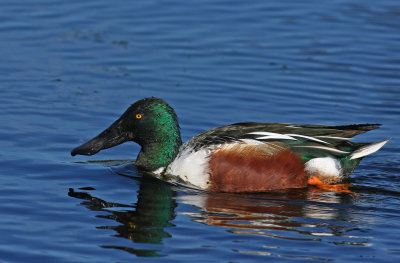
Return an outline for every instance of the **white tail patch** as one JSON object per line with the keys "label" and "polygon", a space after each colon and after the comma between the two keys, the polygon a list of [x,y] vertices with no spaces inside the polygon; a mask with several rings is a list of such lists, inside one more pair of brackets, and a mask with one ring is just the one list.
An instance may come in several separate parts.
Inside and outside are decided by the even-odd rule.
{"label": "white tail patch", "polygon": [[321,158],[315,158],[308,161],[305,165],[305,169],[309,176],[316,176],[325,184],[339,183],[342,179],[342,168],[340,163],[337,159],[330,157],[323,157]]}
{"label": "white tail patch", "polygon": [[351,154],[351,158],[349,159],[355,159],[360,158],[373,153],[377,151],[386,144],[389,140],[388,138],[387,140],[385,140],[381,141],[366,145],[358,149]]}

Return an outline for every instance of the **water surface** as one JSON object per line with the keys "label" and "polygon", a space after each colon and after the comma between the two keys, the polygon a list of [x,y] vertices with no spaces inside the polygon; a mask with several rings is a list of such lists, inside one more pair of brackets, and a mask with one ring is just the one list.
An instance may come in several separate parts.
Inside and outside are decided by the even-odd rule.
{"label": "water surface", "polygon": [[[0,22],[0,121],[0,262],[211,262],[326,262],[398,262],[400,258],[400,161],[398,132],[400,128],[400,5],[396,0],[374,1],[280,1],[200,1],[10,1],[4,0],[1,5]],[[359,137],[357,141],[375,141],[392,138],[380,151],[364,159],[352,176],[354,194],[319,191],[315,189],[248,195],[208,193],[160,181],[138,172],[132,163],[140,147],[130,142],[92,156],[70,157],[70,150],[109,126],[133,101],[155,95],[167,100],[178,114],[184,141],[209,128],[234,122],[249,121],[321,124],[382,123],[382,128]]]}

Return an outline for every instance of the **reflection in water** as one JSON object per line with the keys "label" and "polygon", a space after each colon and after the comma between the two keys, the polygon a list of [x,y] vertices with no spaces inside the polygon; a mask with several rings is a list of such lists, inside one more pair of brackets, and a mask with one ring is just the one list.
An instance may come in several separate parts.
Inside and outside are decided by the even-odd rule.
{"label": "reflection in water", "polygon": [[[293,217],[300,217],[302,214],[301,210],[304,205],[300,202],[286,202],[271,198],[273,194],[268,195],[268,199],[263,195],[239,195],[219,193],[200,193],[198,194],[189,194],[179,198],[183,203],[190,204],[198,207],[204,211],[202,219],[197,217],[197,221],[212,225],[227,227],[235,229],[255,229],[259,230],[264,229],[280,229],[291,228],[300,224],[287,219]],[[292,197],[301,198],[305,190],[301,191]],[[287,197],[284,195],[274,195],[282,197]]]}
{"label": "reflection in water", "polygon": [[[325,192],[313,189],[288,191],[277,193],[255,194],[248,195],[238,194],[210,193],[178,187],[145,175],[140,178],[134,177],[140,185],[136,204],[124,204],[108,202],[92,196],[85,192],[70,190],[69,195],[73,197],[85,200],[81,203],[92,211],[107,211],[108,215],[101,214],[97,216],[110,219],[120,223],[116,226],[103,226],[98,228],[111,229],[117,232],[116,236],[132,240],[135,244],[163,244],[163,239],[172,237],[168,232],[168,228],[175,226],[170,222],[175,218],[175,209],[177,202],[191,205],[199,208],[198,212],[182,212],[194,221],[210,225],[227,228],[230,233],[245,235],[257,235],[282,240],[291,240],[321,242],[327,237],[336,237],[328,242],[337,245],[365,246],[369,244],[363,238],[348,234],[356,227],[357,219],[349,218],[348,209],[356,197],[352,195],[343,193]],[[120,249],[141,256],[163,256],[158,250],[134,249],[129,247],[113,246],[102,246],[108,248]],[[254,253],[260,255],[270,255],[264,251],[237,251],[241,253]],[[174,189],[180,189],[178,198]],[[265,245],[269,249],[275,249]]]}
{"label": "reflection in water", "polygon": [[[274,193],[251,195],[236,195],[217,193],[188,194],[179,199],[182,203],[190,204],[198,207],[205,212],[201,218],[197,215],[192,215],[199,222],[219,226],[231,228],[233,232],[278,237],[286,239],[290,237],[285,236],[286,232],[281,232],[282,236],[277,235],[265,230],[276,230],[291,231],[300,234],[299,237],[291,235],[290,239],[313,240],[318,240],[314,236],[327,235],[336,235],[341,233],[335,231],[334,221],[339,220],[351,220],[346,215],[344,209],[335,206],[335,204],[341,204],[339,206],[352,201],[353,197],[351,195],[326,192],[324,193],[297,189],[290,191],[279,193]],[[327,228],[324,233],[316,230],[322,226],[321,221],[329,220],[333,222],[326,223]]]}
{"label": "reflection in water", "polygon": [[[174,198],[175,193],[167,183],[154,183],[155,179],[144,176],[141,182],[141,187],[138,192],[138,202],[134,205],[130,205],[110,202],[94,197],[87,193],[83,192],[77,192],[70,188],[68,195],[77,198],[85,200],[82,204],[92,211],[108,211],[109,215],[98,215],[98,217],[114,220],[121,224],[115,226],[103,226],[97,228],[108,229],[112,229],[118,233],[116,236],[129,239],[136,243],[161,244],[163,239],[171,237],[165,229],[174,225],[169,222],[174,218],[174,210],[176,203]],[[138,250],[127,247],[109,246],[102,246],[105,248],[110,248],[121,249],[139,256],[161,256],[156,250]],[[122,208],[119,212],[110,208]]]}

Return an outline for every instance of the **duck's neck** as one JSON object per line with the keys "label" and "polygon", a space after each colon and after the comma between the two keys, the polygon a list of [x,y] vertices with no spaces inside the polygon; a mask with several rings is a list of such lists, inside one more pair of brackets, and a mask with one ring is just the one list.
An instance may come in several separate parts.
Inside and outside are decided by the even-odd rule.
{"label": "duck's neck", "polygon": [[141,144],[142,148],[138,156],[135,164],[139,167],[148,171],[154,171],[161,167],[165,167],[173,161],[177,155],[182,144],[181,136],[180,135],[179,126],[174,127],[163,127],[163,129],[158,130],[156,134],[149,134],[150,139],[146,141],[146,143]]}

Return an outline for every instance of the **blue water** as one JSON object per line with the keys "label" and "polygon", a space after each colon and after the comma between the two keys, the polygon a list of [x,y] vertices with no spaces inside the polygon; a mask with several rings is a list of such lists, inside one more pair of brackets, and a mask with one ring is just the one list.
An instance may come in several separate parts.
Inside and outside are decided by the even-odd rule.
{"label": "blue water", "polygon": [[[400,44],[400,4],[397,0],[311,1],[105,1],[54,1],[42,0],[20,1],[2,0],[0,23],[0,262],[265,262],[399,262],[400,258]],[[382,123],[382,128],[360,136],[357,141],[375,141],[392,138],[380,151],[364,159],[352,176],[354,194],[309,190],[251,195],[212,194],[162,182],[139,173],[132,164],[140,148],[133,143],[127,143],[92,156],[70,157],[70,150],[105,129],[134,101],[149,96],[164,97],[177,112],[184,141],[209,128],[240,121],[278,122],[319,124]]]}

